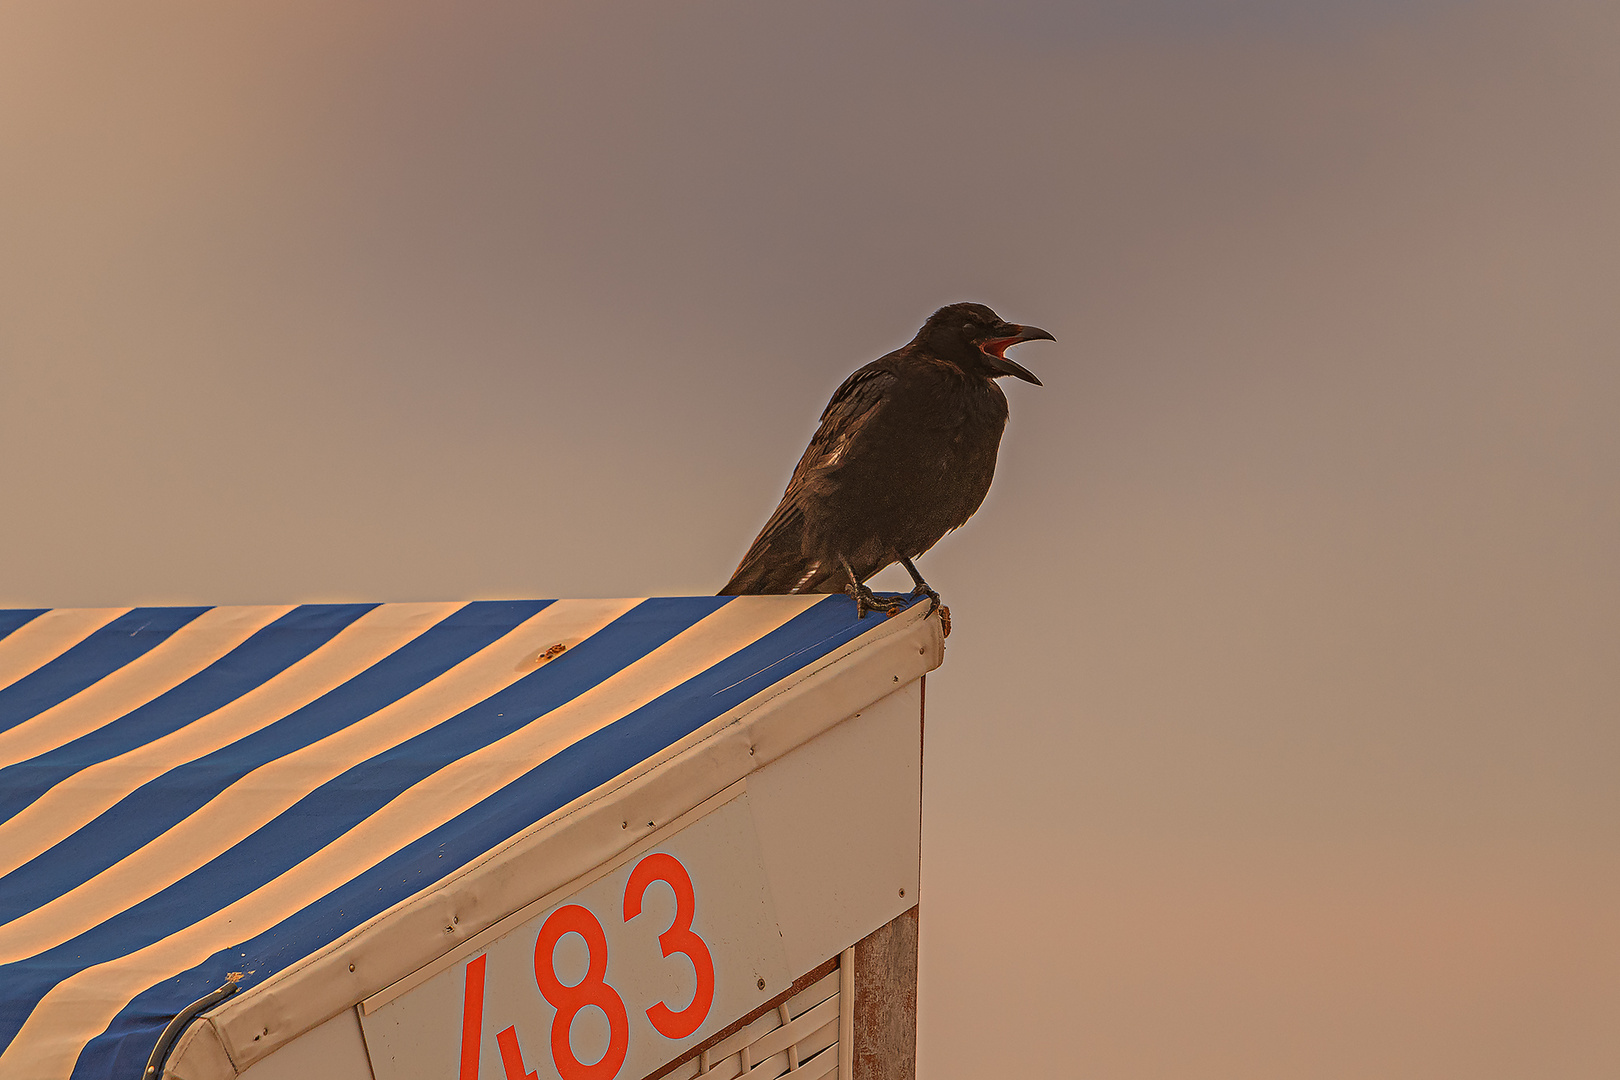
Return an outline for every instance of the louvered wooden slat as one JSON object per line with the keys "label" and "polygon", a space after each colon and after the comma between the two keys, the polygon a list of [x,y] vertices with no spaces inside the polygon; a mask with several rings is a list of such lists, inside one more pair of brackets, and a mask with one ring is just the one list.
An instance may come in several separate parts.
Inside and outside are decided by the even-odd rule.
{"label": "louvered wooden slat", "polygon": [[751,1044],[781,1025],[775,1011],[762,1016],[710,1049],[708,1053],[709,1071],[700,1075],[718,1080],[730,1080],[741,1072],[739,1054],[742,1048]]}
{"label": "louvered wooden slat", "polygon": [[[841,1012],[847,976],[836,967],[824,977],[718,1043],[666,1073],[662,1080],[822,1080],[837,1073],[840,1060],[839,1035],[843,1025]],[[840,962],[849,962],[846,954]]]}
{"label": "louvered wooden slat", "polygon": [[788,1074],[788,1057],[785,1051],[768,1057],[742,1074],[743,1080],[772,1080]]}
{"label": "louvered wooden slat", "polygon": [[[712,1080],[766,1080],[789,1073],[787,1047],[791,1045],[797,1048],[800,1061],[805,1061],[825,1050],[836,1046],[839,1025],[838,998],[823,1003],[822,1010],[814,1019],[825,1019],[818,1027],[796,1022],[788,1026],[793,1029],[780,1028],[770,1031],[737,1052],[717,1061],[711,1058],[709,1072],[685,1071],[670,1074]],[[744,1049],[748,1051],[749,1065],[745,1071],[742,1058]],[[792,1074],[797,1077],[799,1070],[793,1070]]]}
{"label": "louvered wooden slat", "polygon": [[838,1065],[838,1052],[835,1043],[830,1045],[815,1057],[801,1064],[800,1068],[792,1074],[795,1080],[818,1080],[835,1075]]}
{"label": "louvered wooden slat", "polygon": [[801,1040],[796,1044],[801,1062],[828,1047],[836,1046],[838,1039],[838,1020],[836,1017]]}
{"label": "louvered wooden slat", "polygon": [[824,977],[788,1000],[787,1005],[791,1016],[796,1017],[837,994],[839,986],[839,975],[836,967]]}
{"label": "louvered wooden slat", "polygon": [[753,1056],[758,1060],[778,1053],[816,1031],[825,1024],[838,1018],[839,1000],[835,997],[822,1003],[785,1026],[768,1033],[753,1044]]}

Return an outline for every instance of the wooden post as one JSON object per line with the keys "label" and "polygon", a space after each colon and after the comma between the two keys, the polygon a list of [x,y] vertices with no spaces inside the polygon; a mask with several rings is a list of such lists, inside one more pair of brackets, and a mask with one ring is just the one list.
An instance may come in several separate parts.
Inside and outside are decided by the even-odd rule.
{"label": "wooden post", "polygon": [[855,945],[854,1056],[854,1080],[916,1080],[917,992],[919,908],[913,907]]}

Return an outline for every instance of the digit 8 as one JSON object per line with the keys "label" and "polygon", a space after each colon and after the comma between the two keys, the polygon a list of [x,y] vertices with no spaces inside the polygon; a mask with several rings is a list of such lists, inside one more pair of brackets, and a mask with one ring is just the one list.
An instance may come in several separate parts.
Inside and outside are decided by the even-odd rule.
{"label": "digit 8", "polygon": [[[590,911],[580,905],[567,905],[554,911],[542,925],[535,948],[534,964],[536,981],[540,993],[557,1011],[551,1027],[551,1046],[554,1063],[563,1080],[611,1080],[623,1065],[628,1050],[629,1026],[626,1008],[618,993],[604,981],[607,967],[607,943],[602,925]],[[603,1011],[609,1023],[609,1044],[602,1058],[594,1064],[581,1063],[574,1054],[569,1040],[572,1021],[583,1008],[594,1005]],[[588,950],[587,972],[580,982],[571,986],[561,983],[554,970],[554,951],[558,942],[566,933],[577,933],[585,940]]]}

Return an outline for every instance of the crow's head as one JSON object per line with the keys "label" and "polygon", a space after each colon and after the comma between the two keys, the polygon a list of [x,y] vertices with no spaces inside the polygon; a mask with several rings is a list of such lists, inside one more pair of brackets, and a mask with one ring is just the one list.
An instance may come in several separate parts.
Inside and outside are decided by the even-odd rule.
{"label": "crow's head", "polygon": [[987,306],[975,303],[957,303],[939,309],[927,320],[918,336],[918,342],[939,358],[951,362],[968,373],[993,378],[1009,375],[1037,385],[1042,385],[1036,376],[1004,355],[1007,348],[1021,342],[1038,339],[1055,340],[1052,334],[1040,328],[1006,322]]}

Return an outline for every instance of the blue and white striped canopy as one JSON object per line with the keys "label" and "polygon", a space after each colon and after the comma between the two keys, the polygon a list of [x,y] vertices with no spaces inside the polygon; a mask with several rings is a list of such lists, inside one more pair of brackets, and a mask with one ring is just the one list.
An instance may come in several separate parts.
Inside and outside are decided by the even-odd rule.
{"label": "blue and white striped canopy", "polygon": [[138,1077],[165,1022],[237,971],[249,987],[299,961],[769,687],[882,623],[857,620],[849,598],[815,596],[0,611],[0,1077]]}

